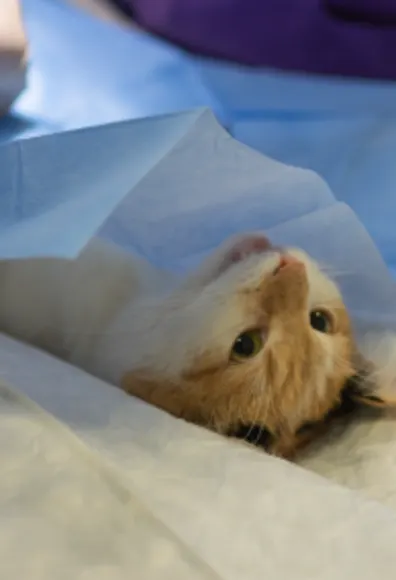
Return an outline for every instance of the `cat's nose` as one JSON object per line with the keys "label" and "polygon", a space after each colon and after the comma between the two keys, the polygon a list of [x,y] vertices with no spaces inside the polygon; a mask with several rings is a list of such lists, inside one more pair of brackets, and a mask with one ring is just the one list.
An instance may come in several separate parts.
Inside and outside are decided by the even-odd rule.
{"label": "cat's nose", "polygon": [[[308,291],[308,279],[305,265],[300,259],[285,253],[279,255],[278,263],[272,274],[267,280],[264,295],[265,308],[269,316],[286,317],[288,326],[291,322],[290,314],[306,313],[306,306]],[[300,321],[299,317],[294,316],[294,320]]]}
{"label": "cat's nose", "polygon": [[295,257],[287,254],[282,254],[280,257],[278,265],[276,268],[274,273],[276,273],[286,268],[292,267],[298,269],[304,269],[305,267],[302,261]]}

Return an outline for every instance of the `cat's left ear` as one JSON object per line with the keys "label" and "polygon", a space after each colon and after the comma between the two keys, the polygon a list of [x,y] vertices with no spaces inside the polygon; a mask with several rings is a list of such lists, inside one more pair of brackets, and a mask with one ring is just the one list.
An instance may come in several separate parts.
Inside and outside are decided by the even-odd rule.
{"label": "cat's left ear", "polygon": [[349,381],[348,389],[350,398],[355,401],[361,404],[372,407],[383,408],[396,407],[396,334],[392,333],[372,333],[364,336],[360,347],[361,349],[355,360],[355,365],[356,373]]}

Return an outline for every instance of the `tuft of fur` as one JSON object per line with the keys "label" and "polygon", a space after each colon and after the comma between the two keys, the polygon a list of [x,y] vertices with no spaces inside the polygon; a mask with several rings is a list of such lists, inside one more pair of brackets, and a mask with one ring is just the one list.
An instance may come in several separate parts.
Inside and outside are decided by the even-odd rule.
{"label": "tuft of fur", "polygon": [[[396,337],[387,338],[388,351],[382,347],[376,355],[367,335],[366,346],[359,351],[355,342],[349,317],[337,286],[307,254],[297,249],[276,249],[260,234],[249,234],[228,240],[182,281],[153,269],[144,261],[100,240],[92,241],[77,260],[71,262],[50,259],[0,263],[0,330],[46,350],[106,380],[176,416],[225,434],[254,431],[269,434],[268,451],[289,458],[321,429],[325,420],[345,397],[345,387],[355,375],[361,377],[350,397],[364,404],[392,404],[396,369],[389,361],[396,348]],[[237,336],[249,330],[258,330],[263,338],[263,348],[254,356],[236,364],[230,355]],[[310,312],[314,310],[325,311],[331,320],[331,330],[325,334],[310,326]]]}

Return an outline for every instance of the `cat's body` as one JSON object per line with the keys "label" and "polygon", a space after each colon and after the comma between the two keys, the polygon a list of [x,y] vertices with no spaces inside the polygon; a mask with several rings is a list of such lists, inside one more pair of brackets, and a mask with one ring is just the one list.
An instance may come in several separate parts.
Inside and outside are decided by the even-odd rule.
{"label": "cat's body", "polygon": [[236,433],[251,426],[270,433],[272,452],[289,456],[305,437],[297,435],[305,425],[317,425],[336,407],[352,378],[369,371],[370,378],[359,382],[359,392],[351,395],[369,402],[384,404],[381,392],[384,382],[387,401],[393,397],[393,367],[374,376],[375,363],[358,353],[348,315],[337,287],[306,254],[298,250],[283,250],[272,248],[265,237],[254,234],[228,241],[202,264],[200,268],[181,281],[153,268],[145,262],[106,242],[93,240],[76,261],[48,260],[0,262],[0,331],[35,345],[180,417],[205,425],[222,433]]}

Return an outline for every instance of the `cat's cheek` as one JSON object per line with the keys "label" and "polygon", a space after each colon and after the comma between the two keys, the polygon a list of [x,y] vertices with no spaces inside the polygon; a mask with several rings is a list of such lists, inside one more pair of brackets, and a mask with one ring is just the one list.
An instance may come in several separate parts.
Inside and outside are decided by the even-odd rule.
{"label": "cat's cheek", "polygon": [[144,401],[177,416],[180,416],[181,410],[181,403],[179,393],[179,389],[175,387],[171,388],[158,378],[152,377],[148,377],[143,374],[136,372],[129,372],[122,377],[120,386],[123,391]]}
{"label": "cat's cheek", "polygon": [[123,391],[178,418],[182,418],[187,421],[194,423],[207,425],[207,421],[204,420],[199,407],[194,390],[183,388],[183,384],[164,379],[160,376],[157,376],[150,373],[142,373],[138,371],[127,372],[122,378],[120,386]]}

